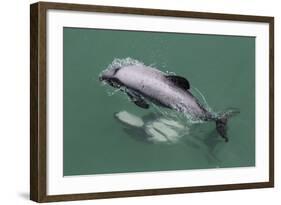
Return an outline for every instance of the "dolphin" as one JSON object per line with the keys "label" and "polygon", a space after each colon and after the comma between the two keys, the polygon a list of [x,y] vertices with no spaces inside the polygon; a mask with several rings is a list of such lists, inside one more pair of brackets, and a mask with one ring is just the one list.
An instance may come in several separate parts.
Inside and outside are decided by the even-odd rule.
{"label": "dolphin", "polygon": [[116,66],[105,70],[99,75],[99,80],[115,88],[119,88],[128,95],[132,102],[133,102],[138,106],[144,109],[148,109],[150,105],[150,102],[182,113],[188,114],[193,120],[208,121],[214,121],[216,124],[216,129],[220,136],[227,142],[228,140],[226,131],[228,118],[234,114],[234,112],[227,112],[217,115],[208,111],[190,91],[190,82],[185,78],[180,76],[167,74],[153,67],[142,64],[133,64],[131,65]]}

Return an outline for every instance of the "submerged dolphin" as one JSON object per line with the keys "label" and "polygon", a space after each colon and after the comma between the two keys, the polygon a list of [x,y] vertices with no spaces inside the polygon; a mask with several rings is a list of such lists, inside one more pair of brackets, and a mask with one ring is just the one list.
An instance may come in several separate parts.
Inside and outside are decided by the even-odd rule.
{"label": "submerged dolphin", "polygon": [[117,66],[103,71],[99,77],[99,80],[104,82],[116,88],[122,88],[121,90],[125,92],[136,105],[147,110],[149,107],[149,101],[164,107],[188,114],[193,120],[210,121],[214,121],[216,124],[216,128],[219,134],[227,141],[226,130],[227,119],[234,114],[232,112],[224,113],[220,115],[216,115],[208,111],[189,90],[190,86],[189,81],[182,77],[174,75],[169,75],[152,67],[141,64],[131,64],[133,65]]}

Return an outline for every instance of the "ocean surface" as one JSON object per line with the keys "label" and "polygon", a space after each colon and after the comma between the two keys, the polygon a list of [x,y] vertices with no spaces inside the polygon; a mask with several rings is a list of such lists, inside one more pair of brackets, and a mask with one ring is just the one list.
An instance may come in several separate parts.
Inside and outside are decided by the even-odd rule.
{"label": "ocean surface", "polygon": [[[255,37],[188,34],[130,31],[121,31],[94,29],[64,28],[63,33],[63,155],[63,176],[138,172],[222,168],[230,168],[255,166]],[[215,113],[236,109],[240,112],[229,120],[227,135],[229,139],[227,143],[218,135],[214,122],[200,123],[193,122],[179,114],[167,109],[153,105],[148,109],[143,109],[133,104],[124,93],[100,82],[98,78],[102,71],[117,63],[133,63],[138,62],[158,69],[164,72],[178,75],[186,78],[190,83],[192,92],[206,108]]]}

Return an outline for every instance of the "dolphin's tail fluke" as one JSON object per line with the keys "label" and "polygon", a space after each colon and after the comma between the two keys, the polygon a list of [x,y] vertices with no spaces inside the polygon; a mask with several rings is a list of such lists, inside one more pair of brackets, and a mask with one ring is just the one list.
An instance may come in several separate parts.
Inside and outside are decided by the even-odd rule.
{"label": "dolphin's tail fluke", "polygon": [[218,133],[219,133],[222,138],[224,138],[225,142],[228,142],[227,131],[227,120],[229,119],[225,118],[219,118],[221,119],[217,119],[216,122],[216,129]]}
{"label": "dolphin's tail fluke", "polygon": [[217,131],[220,135],[225,141],[226,142],[228,142],[227,131],[227,123],[230,117],[231,117],[239,113],[239,110],[235,109],[229,109],[228,111],[221,113],[218,114],[218,116],[215,121],[216,123],[216,129]]}

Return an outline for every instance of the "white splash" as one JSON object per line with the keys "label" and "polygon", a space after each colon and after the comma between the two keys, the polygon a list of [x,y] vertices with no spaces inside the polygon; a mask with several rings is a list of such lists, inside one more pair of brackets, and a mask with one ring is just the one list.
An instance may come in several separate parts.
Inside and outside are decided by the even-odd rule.
{"label": "white splash", "polygon": [[114,69],[116,68],[128,66],[135,65],[144,65],[144,63],[132,58],[128,57],[126,58],[121,59],[119,58],[115,58],[111,64],[109,64],[106,70],[110,69]]}

